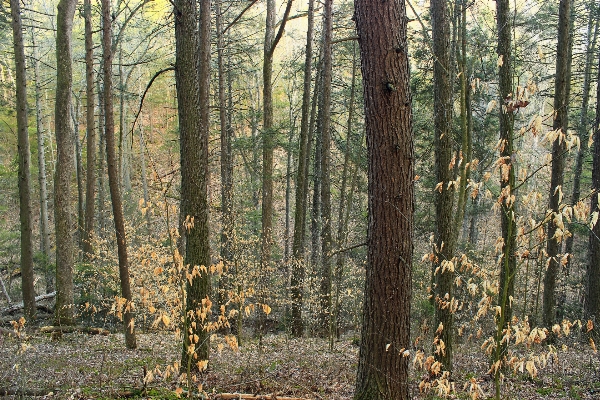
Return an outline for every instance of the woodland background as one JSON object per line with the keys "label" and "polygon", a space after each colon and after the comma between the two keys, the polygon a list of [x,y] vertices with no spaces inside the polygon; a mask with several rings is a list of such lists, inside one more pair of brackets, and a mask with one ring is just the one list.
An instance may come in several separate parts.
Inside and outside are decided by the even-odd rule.
{"label": "woodland background", "polygon": [[[363,316],[368,220],[368,162],[360,54],[353,2],[202,1],[196,12],[196,1],[118,0],[74,3],[71,99],[57,115],[61,89],[57,44],[63,43],[56,1],[20,1],[25,62],[20,66],[13,40],[11,2],[3,1],[0,13],[0,264],[2,320],[0,394],[67,398],[215,396],[217,392],[266,393],[311,398],[359,398],[354,389]],[[409,56],[414,178],[414,231],[400,233],[413,247],[410,305],[401,305],[410,316],[410,341],[401,348],[410,396],[465,398],[597,398],[600,394],[600,360],[596,353],[600,256],[594,249],[598,194],[592,181],[598,124],[598,3],[594,1],[507,1],[508,57],[498,56],[503,42],[496,1],[406,1],[407,49]],[[23,250],[20,152],[17,90],[21,66],[27,83],[31,234],[29,257]],[[201,67],[195,82],[206,96],[199,107],[204,142],[195,142],[182,112],[185,84],[183,46],[196,46]],[[71,254],[72,302],[60,294],[62,260],[56,254]],[[199,228],[203,233],[197,259],[189,250]],[[192,3],[192,29],[178,14]],[[107,136],[107,105],[114,115],[113,138]],[[197,171],[184,162],[193,152],[203,164]],[[127,236],[125,263],[116,238]],[[122,209],[124,236],[119,236],[116,212]],[[206,182],[206,193],[193,191],[194,182]],[[61,232],[55,217],[70,214]],[[31,258],[32,274],[24,268],[23,256]],[[509,66],[510,82],[502,79],[502,68]],[[125,296],[123,265],[130,292]],[[395,82],[386,82],[388,91],[396,92]]]}

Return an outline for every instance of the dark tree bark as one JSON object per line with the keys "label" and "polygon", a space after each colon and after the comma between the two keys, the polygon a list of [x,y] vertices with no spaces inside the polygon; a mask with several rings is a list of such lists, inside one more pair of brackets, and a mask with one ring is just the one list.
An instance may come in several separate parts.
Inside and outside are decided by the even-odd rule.
{"label": "dark tree bark", "polygon": [[26,68],[20,4],[18,0],[10,0],[12,23],[16,79],[16,106],[18,138],[18,177],[20,224],[20,258],[22,289],[25,316],[29,321],[36,318],[36,308],[34,284],[33,256],[31,195],[31,180],[30,165],[31,161],[28,131],[28,111],[26,87]]}
{"label": "dark tree bark", "polygon": [[302,336],[304,329],[304,324],[302,318],[303,297],[305,270],[305,239],[307,199],[308,191],[308,175],[309,147],[308,138],[310,110],[312,64],[312,46],[314,26],[314,0],[309,0],[308,6],[307,39],[305,50],[304,76],[302,101],[298,161],[296,184],[294,222],[294,228],[292,250],[293,259],[292,264],[291,287],[291,299],[292,335],[296,337]]}
{"label": "dark tree bark", "polygon": [[57,154],[54,190],[55,230],[56,242],[56,283],[57,293],[55,309],[55,325],[72,325],[74,321],[73,278],[74,256],[75,248],[71,231],[73,217],[71,187],[71,178],[76,173],[73,159],[74,153],[74,136],[71,127],[70,115],[72,82],[72,53],[71,49],[73,21],[77,0],[61,0],[58,5],[56,35],[56,49],[57,67],[55,113],[55,127]]}
{"label": "dark tree bark", "polygon": [[130,283],[127,244],[123,211],[122,200],[119,185],[118,168],[115,147],[113,99],[112,84],[112,63],[113,55],[111,46],[112,38],[112,23],[110,5],[110,0],[102,0],[102,14],[103,28],[102,45],[103,51],[104,93],[104,124],[106,145],[107,165],[109,183],[118,253],[121,296],[125,300],[123,316],[126,347],[132,349],[137,347],[135,331],[135,324]]}
{"label": "dark tree bark", "polygon": [[[589,236],[589,260],[587,267],[585,294],[584,313],[586,317],[595,321],[597,332],[600,319],[600,223],[597,222],[590,231]],[[593,129],[594,150],[593,157],[592,184],[591,207],[592,213],[596,212],[600,212],[599,205],[598,196],[600,192],[600,84],[597,88],[596,118]],[[600,67],[598,70],[598,79],[600,79]]]}
{"label": "dark tree bark", "polygon": [[75,94],[75,105],[72,104],[71,109],[71,117],[73,122],[75,145],[75,163],[76,171],[77,193],[78,193],[77,200],[77,241],[79,250],[83,250],[84,220],[84,178],[81,141],[79,135],[80,105],[80,96]]}
{"label": "dark tree bark", "polygon": [[85,211],[85,221],[83,243],[83,251],[84,257],[88,258],[93,252],[92,242],[94,226],[95,198],[96,172],[96,135],[94,113],[95,106],[94,91],[93,41],[92,30],[91,0],[84,0],[85,48],[86,76],[86,120],[87,142],[86,157],[87,161]]}
{"label": "dark tree bark", "polygon": [[[500,182],[501,190],[501,227],[503,243],[500,267],[500,277],[497,303],[500,307],[500,315],[496,317],[496,348],[493,358],[494,362],[500,362],[505,355],[507,346],[502,344],[503,331],[511,320],[513,311],[510,298],[514,296],[514,280],[516,272],[516,226],[515,203],[515,173],[513,137],[514,115],[505,105],[507,101],[511,101],[510,95],[513,91],[513,62],[511,38],[513,33],[512,28],[509,0],[497,0],[496,4],[498,39],[497,51],[499,59],[499,102],[500,106],[499,115],[500,137],[501,144],[500,157],[502,161]],[[501,369],[496,367],[494,375],[495,381],[496,399],[500,397],[500,379]]]}
{"label": "dark tree bark", "polygon": [[210,294],[210,276],[202,267],[209,268],[210,260],[207,195],[209,111],[208,107],[210,40],[210,0],[201,0],[200,23],[200,33],[198,27],[198,14],[195,0],[176,0],[175,8],[176,66],[175,70],[180,138],[181,188],[181,214],[185,221],[186,233],[184,260],[187,276],[191,276],[191,281],[187,278],[182,359],[182,369],[197,370],[196,361],[209,359],[209,335],[205,326],[207,322],[196,317],[196,311],[211,313],[204,301]]}
{"label": "dark tree bark", "polygon": [[410,347],[410,321],[411,271],[413,250],[414,170],[411,98],[409,86],[409,67],[406,37],[407,21],[404,2],[394,1],[356,0],[355,5],[356,19],[362,63],[368,157],[369,161],[368,178],[369,210],[368,215],[368,255],[361,341],[355,399],[384,400],[402,400],[409,399],[408,360],[399,350]]}
{"label": "dark tree bark", "polygon": [[446,0],[431,0],[431,7],[434,59],[434,129],[436,181],[435,195],[436,225],[433,268],[434,282],[435,327],[443,327],[434,342],[436,359],[442,363],[444,370],[452,371],[452,336],[454,321],[453,313],[449,303],[453,296],[454,274],[453,262],[454,252],[454,235],[452,215],[454,199],[454,184],[450,184],[454,177],[454,171],[451,165],[452,153],[452,132],[451,128],[452,114],[451,68],[450,59],[450,23],[448,15]]}
{"label": "dark tree bark", "polygon": [[549,209],[552,213],[547,230],[547,244],[546,251],[549,261],[544,280],[543,305],[543,322],[545,327],[551,328],[555,322],[556,314],[556,303],[555,296],[556,282],[560,265],[559,254],[562,237],[555,237],[558,228],[554,217],[560,213],[561,196],[564,177],[565,154],[566,146],[564,136],[567,132],[568,122],[568,88],[570,84],[569,67],[569,57],[570,37],[569,32],[571,13],[571,0],[560,0],[559,7],[558,38],[556,64],[554,103],[554,109],[555,115],[553,125],[553,129],[560,132],[558,138],[553,142],[552,151],[551,180],[549,196]]}

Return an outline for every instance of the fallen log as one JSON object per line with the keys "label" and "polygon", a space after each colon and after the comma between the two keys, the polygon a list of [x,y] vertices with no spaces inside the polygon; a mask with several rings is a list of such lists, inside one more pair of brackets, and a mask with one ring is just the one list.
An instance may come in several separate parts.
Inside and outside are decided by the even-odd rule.
{"label": "fallen log", "polygon": [[228,400],[237,400],[241,399],[246,400],[308,400],[304,398],[294,397],[277,396],[273,394],[267,395],[240,394],[230,393],[221,393],[216,396],[215,399]]}
{"label": "fallen log", "polygon": [[[11,306],[0,311],[0,314],[10,314],[14,312],[24,308],[24,304],[25,303],[21,302]],[[53,293],[48,293],[43,295],[37,296],[35,299],[36,303],[40,301],[50,299],[55,297],[56,296],[56,292],[51,292]]]}
{"label": "fallen log", "polygon": [[4,335],[9,336],[17,337],[17,334],[13,331],[15,330],[11,330],[0,327],[0,334]]}
{"label": "fallen log", "polygon": [[64,333],[74,333],[74,332],[90,334],[95,335],[97,334],[105,336],[109,335],[110,333],[109,331],[103,328],[94,327],[76,326],[45,326],[39,329],[41,333],[53,333],[57,332]]}

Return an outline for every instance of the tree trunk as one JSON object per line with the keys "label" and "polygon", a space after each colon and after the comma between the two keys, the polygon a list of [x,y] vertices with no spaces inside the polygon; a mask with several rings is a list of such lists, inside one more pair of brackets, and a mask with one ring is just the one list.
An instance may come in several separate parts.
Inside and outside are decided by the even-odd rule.
{"label": "tree trunk", "polygon": [[77,235],[78,249],[83,250],[84,220],[84,178],[81,141],[79,135],[80,102],[80,97],[76,95],[75,98],[75,106],[71,105],[71,117],[73,121],[75,146],[75,163],[76,173],[77,191],[78,195],[77,200]]}
{"label": "tree trunk", "polygon": [[[98,220],[98,236],[103,238],[106,231],[105,206],[105,200],[106,196],[105,191],[105,173],[104,162],[106,158],[106,154],[105,153],[106,149],[104,129],[104,119],[105,119],[103,86],[101,86],[98,79],[97,85],[98,91],[99,106],[98,131],[99,135],[98,162],[98,208],[97,212]],[[101,71],[98,75],[102,75]]]}
{"label": "tree trunk", "polygon": [[57,76],[56,81],[55,124],[57,154],[54,193],[56,250],[56,281],[57,293],[55,311],[55,325],[72,325],[74,321],[73,275],[74,259],[74,244],[71,230],[72,224],[72,210],[71,179],[75,172],[73,157],[74,150],[73,135],[69,116],[71,102],[72,80],[72,56],[71,45],[73,21],[77,0],[60,0],[58,6],[56,40]]}
{"label": "tree trunk", "polygon": [[434,261],[432,265],[435,285],[434,290],[435,320],[434,327],[442,327],[434,343],[436,359],[442,363],[444,370],[452,371],[452,336],[454,320],[454,315],[449,305],[453,296],[454,274],[453,262],[454,252],[454,237],[452,216],[454,197],[454,184],[450,184],[454,174],[452,163],[452,131],[451,127],[452,115],[451,67],[450,60],[450,26],[446,0],[431,0],[431,12],[433,39],[434,60],[434,130],[436,182],[435,194],[436,226],[434,249]]}
{"label": "tree trunk", "polygon": [[[219,114],[221,134],[221,156],[220,160],[221,176],[221,209],[222,221],[221,244],[221,258],[225,265],[226,269],[233,268],[233,251],[234,229],[233,200],[233,174],[232,141],[233,131],[228,113],[232,112],[227,107],[225,81],[225,66],[223,29],[221,11],[221,0],[216,0],[215,5],[217,40],[218,84]],[[225,294],[226,278],[227,272],[220,277],[219,286],[219,305],[224,304],[227,300]]]}
{"label": "tree trunk", "polygon": [[560,214],[559,208],[561,203],[564,174],[565,154],[566,146],[564,137],[567,133],[568,101],[567,95],[570,78],[568,71],[568,57],[570,44],[569,33],[571,10],[570,12],[571,0],[560,0],[559,7],[558,38],[556,64],[554,103],[554,118],[553,129],[560,132],[558,138],[553,142],[552,151],[551,182],[549,196],[549,209],[552,213],[547,230],[547,244],[546,251],[549,261],[547,270],[544,279],[543,306],[543,320],[544,326],[551,329],[555,322],[556,312],[555,289],[560,264],[559,255],[562,237],[555,237],[558,227],[554,219]]}
{"label": "tree trunk", "polygon": [[20,5],[19,0],[10,0],[14,46],[14,50],[16,73],[16,106],[18,138],[18,177],[20,224],[20,258],[23,302],[25,317],[29,320],[34,320],[36,316],[36,307],[34,283],[32,231],[31,190],[31,182],[30,165],[31,161],[28,131],[28,110],[26,88],[26,67]]}
{"label": "tree trunk", "polygon": [[207,193],[209,110],[208,106],[210,41],[209,33],[210,25],[210,0],[201,0],[200,23],[200,34],[198,28],[198,14],[195,0],[176,0],[175,7],[176,68],[175,69],[180,137],[181,177],[181,214],[184,218],[186,227],[185,264],[187,280],[183,336],[182,367],[184,371],[198,370],[195,360],[209,360],[209,335],[207,329],[208,321],[196,317],[199,313],[210,314],[210,306],[205,301],[210,294],[210,276],[202,267],[209,268],[210,260]]}
{"label": "tree trunk", "polygon": [[[600,321],[600,223],[596,222],[589,233],[589,263],[587,264],[585,294],[584,313],[585,317],[595,321],[597,331],[597,326]],[[591,213],[600,213],[598,197],[600,193],[600,84],[597,89],[596,117],[593,129],[594,150],[593,157],[592,182]],[[600,83],[600,67],[598,70],[598,80]]]}
{"label": "tree trunk", "polygon": [[291,301],[292,335],[296,337],[302,336],[304,329],[304,324],[302,318],[303,297],[305,270],[305,236],[308,183],[309,146],[308,139],[311,90],[312,62],[312,45],[314,26],[314,0],[309,0],[308,7],[307,38],[305,50],[304,76],[302,101],[298,161],[296,184],[294,220],[294,228],[292,250],[293,255],[291,281]]}
{"label": "tree trunk", "polygon": [[135,331],[135,323],[130,282],[126,234],[121,195],[119,188],[119,182],[117,160],[115,148],[112,79],[112,61],[113,55],[111,46],[112,38],[112,24],[110,6],[110,0],[102,0],[103,34],[102,38],[104,83],[104,109],[106,150],[108,175],[118,253],[120,282],[121,288],[121,297],[125,299],[123,318],[124,322],[125,340],[126,347],[132,349],[137,347]]}
{"label": "tree trunk", "polygon": [[[500,307],[500,315],[496,317],[496,348],[493,357],[493,362],[500,362],[505,355],[507,346],[502,343],[503,331],[512,318],[512,303],[511,299],[514,295],[514,280],[516,272],[516,226],[515,203],[515,173],[513,137],[514,113],[505,106],[505,102],[511,101],[511,93],[513,93],[513,65],[511,37],[513,33],[512,29],[509,0],[496,0],[498,40],[497,54],[500,60],[499,65],[499,121],[501,146],[500,155],[502,162],[500,182],[501,190],[501,227],[503,243],[500,267],[500,277],[497,303]],[[494,372],[496,399],[500,399],[500,380],[501,370],[498,366]]]}
{"label": "tree trunk", "polygon": [[361,342],[355,400],[403,400],[409,398],[408,359],[399,351],[410,347],[410,315],[412,258],[413,252],[414,170],[411,98],[409,86],[409,67],[406,37],[407,21],[404,2],[384,2],[369,0],[356,0],[355,5],[357,28],[361,53],[365,108],[365,119],[369,165],[368,172],[368,254]]}
{"label": "tree trunk", "polygon": [[38,146],[38,174],[40,205],[40,233],[41,251],[43,255],[43,265],[46,287],[46,293],[50,293],[54,291],[54,278],[52,269],[49,224],[47,183],[45,153],[43,120],[41,98],[42,98],[38,56],[38,49],[35,42],[35,34],[32,28],[33,65],[34,67],[35,91],[36,113],[36,127]]}
{"label": "tree trunk", "polygon": [[331,203],[330,160],[331,134],[330,130],[331,120],[331,92],[332,70],[332,52],[331,46],[333,25],[332,18],[332,0],[325,0],[323,18],[323,69],[322,118],[321,125],[322,131],[321,140],[322,144],[321,163],[321,194],[322,216],[322,227],[321,234],[322,256],[320,291],[320,329],[323,334],[328,334],[330,341],[330,350],[333,342],[331,293],[332,281],[331,254],[333,247],[332,238]]}
{"label": "tree trunk", "polygon": [[93,252],[92,240],[94,233],[95,193],[96,177],[96,135],[94,113],[95,108],[94,89],[93,41],[91,6],[91,0],[84,0],[85,42],[86,82],[86,123],[87,139],[86,160],[87,164],[86,181],[85,212],[85,220],[83,234],[83,253],[85,258],[89,260]]}

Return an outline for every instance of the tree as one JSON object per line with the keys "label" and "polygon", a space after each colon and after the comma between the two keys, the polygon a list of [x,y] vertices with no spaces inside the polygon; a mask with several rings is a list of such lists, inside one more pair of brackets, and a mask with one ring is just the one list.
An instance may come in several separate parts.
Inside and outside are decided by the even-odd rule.
{"label": "tree", "polygon": [[74,244],[71,232],[72,216],[71,178],[74,174],[73,150],[74,146],[74,134],[71,127],[70,115],[72,84],[72,54],[71,49],[73,21],[77,0],[60,0],[58,6],[56,32],[56,52],[57,68],[55,104],[55,126],[57,155],[54,190],[55,229],[56,243],[56,284],[57,292],[55,310],[55,325],[70,325],[74,323],[73,277],[74,255]]}
{"label": "tree", "polygon": [[31,182],[30,165],[31,161],[28,130],[28,111],[26,87],[26,74],[25,57],[20,5],[19,0],[11,0],[10,4],[12,20],[16,73],[16,93],[18,141],[18,174],[20,223],[21,243],[20,247],[21,253],[21,274],[23,299],[25,316],[29,319],[35,319],[36,313],[36,308],[34,284],[32,230],[31,191]]}
{"label": "tree", "polygon": [[434,289],[435,323],[439,333],[434,344],[438,347],[436,351],[436,357],[443,365],[445,370],[452,371],[452,336],[454,321],[453,309],[449,305],[453,296],[454,274],[453,260],[454,254],[454,229],[452,217],[453,213],[454,193],[452,157],[452,133],[451,129],[452,113],[451,67],[450,60],[450,26],[446,0],[432,0],[430,4],[432,25],[434,58],[434,131],[436,182],[435,193],[436,225],[434,248],[433,272],[435,285]]}
{"label": "tree", "polygon": [[355,399],[385,400],[401,400],[409,398],[408,372],[408,359],[401,350],[410,347],[410,314],[412,257],[413,251],[414,171],[411,98],[409,86],[409,68],[407,42],[407,22],[404,2],[392,1],[382,3],[374,0],[356,0],[355,14],[362,60],[361,67],[363,78],[368,159],[368,250],[361,341]]}
{"label": "tree", "polygon": [[[585,316],[593,320],[598,324],[600,316],[600,225],[597,221],[589,233],[589,261],[587,265],[584,312]],[[591,203],[592,221],[595,219],[600,211],[598,198],[600,191],[600,83],[597,88],[596,118],[593,127],[593,141],[594,145],[593,150],[592,187]],[[598,70],[598,82],[600,82],[600,67]]]}
{"label": "tree", "polygon": [[87,157],[86,180],[85,211],[85,219],[83,243],[83,249],[84,257],[89,257],[93,251],[92,240],[93,236],[95,204],[96,166],[96,132],[94,128],[94,111],[95,107],[94,94],[94,77],[93,54],[92,20],[91,9],[91,0],[84,0],[85,48],[86,78],[86,122],[87,142],[86,159]]}
{"label": "tree", "polygon": [[210,60],[210,0],[202,0],[200,10],[200,30],[197,25],[198,15],[195,0],[176,0],[175,7],[176,63],[175,68],[180,141],[181,189],[181,213],[185,223],[186,233],[184,263],[187,296],[185,302],[183,331],[182,368],[187,371],[198,369],[196,362],[209,359],[209,336],[205,321],[199,317],[199,312],[210,313],[210,305],[207,301],[210,291],[210,279],[207,269],[210,263],[210,250],[208,238],[208,213],[207,190],[208,170],[209,94]]}
{"label": "tree", "polygon": [[571,44],[569,32],[571,13],[571,0],[560,0],[559,7],[558,38],[556,64],[554,103],[554,114],[553,128],[557,135],[552,146],[552,155],[551,178],[549,196],[549,209],[552,213],[549,219],[547,231],[547,244],[546,251],[549,262],[544,279],[543,306],[543,324],[550,329],[554,324],[556,311],[555,290],[560,263],[559,256],[562,235],[558,235],[560,212],[560,204],[562,200],[566,144],[564,139],[567,133],[568,121],[568,88],[570,84],[569,65],[569,48]]}
{"label": "tree", "polygon": [[115,147],[112,81],[112,60],[113,56],[111,44],[112,40],[112,23],[110,5],[110,0],[102,0],[102,10],[103,32],[102,40],[103,56],[104,88],[103,92],[104,98],[104,124],[106,144],[107,165],[110,191],[112,205],[119,264],[119,271],[121,291],[121,297],[126,301],[118,307],[124,306],[123,318],[125,330],[125,337],[126,347],[132,349],[137,347],[135,331],[135,323],[129,273],[129,265],[127,249],[127,242],[120,189],[119,185],[118,168]]}
{"label": "tree", "polygon": [[294,220],[294,228],[292,250],[293,259],[292,264],[291,287],[291,300],[292,334],[296,337],[302,336],[304,329],[302,317],[303,295],[305,270],[304,251],[305,244],[306,216],[308,188],[309,143],[308,139],[309,133],[310,106],[311,90],[312,60],[313,55],[312,46],[314,26],[314,0],[309,0],[308,7],[307,38],[305,53],[304,76],[301,115],[298,162],[296,184]]}

